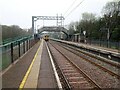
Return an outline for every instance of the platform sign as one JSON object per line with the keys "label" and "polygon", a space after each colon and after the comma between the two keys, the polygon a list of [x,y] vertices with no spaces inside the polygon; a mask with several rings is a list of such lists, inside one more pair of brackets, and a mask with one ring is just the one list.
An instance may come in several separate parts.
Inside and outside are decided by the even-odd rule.
{"label": "platform sign", "polygon": [[86,31],[83,31],[83,34],[86,35]]}

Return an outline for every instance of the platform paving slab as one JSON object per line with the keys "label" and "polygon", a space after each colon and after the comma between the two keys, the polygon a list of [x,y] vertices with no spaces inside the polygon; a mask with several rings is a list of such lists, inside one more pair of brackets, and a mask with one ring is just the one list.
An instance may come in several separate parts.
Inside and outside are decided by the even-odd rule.
{"label": "platform paving slab", "polygon": [[2,75],[2,88],[19,88],[19,86],[25,74],[28,69],[28,68],[31,63],[38,48],[40,44],[40,43],[39,41],[36,45],[35,44],[31,50],[30,50],[21,58],[19,60],[16,64],[13,64],[11,68],[5,73]]}
{"label": "platform paving slab", "polygon": [[39,74],[38,83],[38,87],[37,85],[38,89],[38,90],[42,88],[43,88],[46,89],[44,88],[49,89],[57,89],[58,88],[54,73],[53,69],[52,68],[52,64],[51,64],[49,56],[47,50],[45,43],[45,42],[44,40],[43,46],[43,50],[41,58],[41,64]]}
{"label": "platform paving slab", "polygon": [[25,83],[24,88],[37,88],[37,85],[39,72],[41,61],[41,57],[43,46],[43,41],[42,39],[41,44],[36,54],[36,57],[34,58],[35,60],[33,64],[29,74]]}

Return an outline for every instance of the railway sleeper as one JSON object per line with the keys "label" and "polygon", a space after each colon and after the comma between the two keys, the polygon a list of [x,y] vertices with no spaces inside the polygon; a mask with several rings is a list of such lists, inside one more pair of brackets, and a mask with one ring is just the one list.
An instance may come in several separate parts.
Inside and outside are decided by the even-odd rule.
{"label": "railway sleeper", "polygon": [[69,82],[72,88],[73,88],[86,89],[95,88],[86,81],[77,81],[79,82],[75,81],[77,82],[74,81],[73,82]]}

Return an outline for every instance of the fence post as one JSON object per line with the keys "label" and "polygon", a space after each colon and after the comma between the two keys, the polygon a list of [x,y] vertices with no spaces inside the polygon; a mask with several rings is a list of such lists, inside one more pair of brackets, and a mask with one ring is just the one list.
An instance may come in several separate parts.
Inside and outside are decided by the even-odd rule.
{"label": "fence post", "polygon": [[28,52],[28,41],[27,39],[26,44],[27,45],[26,49]]}
{"label": "fence post", "polygon": [[118,41],[118,53],[120,50],[120,41]]}
{"label": "fence post", "polygon": [[23,41],[23,53],[25,53],[25,41]]}
{"label": "fence post", "polygon": [[30,48],[30,39],[29,41],[29,50]]}
{"label": "fence post", "polygon": [[13,43],[11,43],[11,63],[13,63]]}
{"label": "fence post", "polygon": [[28,51],[29,49],[29,39],[28,41]]}
{"label": "fence post", "polygon": [[18,45],[19,53],[19,58],[20,56],[20,41],[18,41]]}

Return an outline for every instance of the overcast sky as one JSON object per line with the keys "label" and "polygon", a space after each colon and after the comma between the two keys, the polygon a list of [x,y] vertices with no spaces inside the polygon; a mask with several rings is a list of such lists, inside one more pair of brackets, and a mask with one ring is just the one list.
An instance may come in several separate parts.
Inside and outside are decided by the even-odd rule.
{"label": "overcast sky", "polygon": [[[0,23],[6,25],[18,25],[22,28],[30,28],[31,26],[32,20],[31,22],[32,16],[54,16],[58,13],[60,16],[61,14],[65,16],[75,7],[83,0],[76,0],[76,1],[72,7],[69,10],[65,15],[65,13],[68,9],[70,6],[75,0],[0,0]],[[85,12],[94,13],[98,16],[101,14],[101,11],[103,7],[108,1],[112,1],[110,0],[84,0],[82,4],[71,13],[65,20],[65,24],[68,24],[73,21],[79,21],[80,17],[81,19],[81,14]],[[44,24],[47,25],[55,25],[56,21],[54,21],[54,23],[50,21],[45,21]],[[37,24],[41,25],[41,26],[43,25],[43,21],[38,21]]]}

